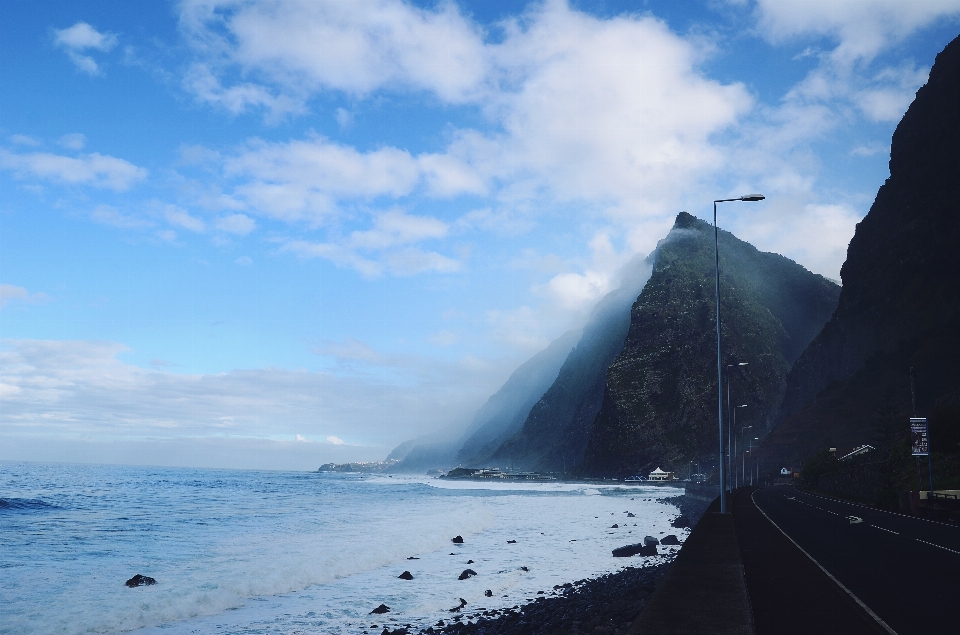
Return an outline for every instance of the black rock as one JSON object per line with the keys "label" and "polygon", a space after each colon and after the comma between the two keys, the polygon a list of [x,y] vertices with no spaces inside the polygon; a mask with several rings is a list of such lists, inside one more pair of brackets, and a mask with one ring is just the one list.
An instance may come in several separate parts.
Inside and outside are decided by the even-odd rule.
{"label": "black rock", "polygon": [[485,597],[492,597],[492,590],[489,590],[489,589],[484,592]]}
{"label": "black rock", "polygon": [[381,604],[370,612],[370,614],[384,614],[389,612],[390,608],[385,604]]}
{"label": "black rock", "polygon": [[412,574],[408,571],[405,571],[399,575],[398,578],[401,579],[408,580],[412,580],[413,578]]}
{"label": "black rock", "polygon": [[[460,605],[449,609],[449,612],[458,612],[462,610],[462,608],[466,606],[467,604],[466,600],[462,598],[460,598]],[[456,619],[458,620],[461,618],[457,617]]]}
{"label": "black rock", "polygon": [[142,586],[148,586],[156,584],[156,580],[154,578],[138,574],[124,582],[127,587],[132,588]]}
{"label": "black rock", "polygon": [[630,557],[636,555],[649,556],[653,556],[657,555],[657,550],[656,545],[646,545],[638,543],[614,549],[612,553],[614,557]]}
{"label": "black rock", "polygon": [[472,564],[475,562],[472,559],[470,560],[468,560],[467,564]]}
{"label": "black rock", "polygon": [[661,544],[666,545],[679,545],[682,543],[678,539],[676,535],[671,534],[666,536],[661,540]]}
{"label": "black rock", "polygon": [[644,540],[644,544],[647,546],[655,546],[659,544],[659,540],[656,538],[652,536],[645,536]]}
{"label": "black rock", "polygon": [[680,515],[670,523],[674,528],[685,528],[690,527],[690,522],[688,518],[684,515]]}
{"label": "black rock", "polygon": [[619,525],[617,524],[615,524],[610,527],[613,529],[619,528]]}
{"label": "black rock", "polygon": [[417,557],[408,557],[407,560],[419,560],[419,558]]}
{"label": "black rock", "polygon": [[452,542],[456,544],[463,544],[464,540],[461,535],[458,535],[452,539]]}
{"label": "black rock", "polygon": [[521,570],[524,571],[529,571],[528,567],[524,566],[521,566]]}
{"label": "black rock", "polygon": [[627,515],[627,517],[631,518],[635,517],[635,514],[628,512]]}
{"label": "black rock", "polygon": [[464,580],[470,577],[478,575],[474,570],[470,569],[466,569],[459,575],[458,580]]}
{"label": "black rock", "polygon": [[508,539],[507,544],[514,544],[518,541],[514,540],[509,540]]}

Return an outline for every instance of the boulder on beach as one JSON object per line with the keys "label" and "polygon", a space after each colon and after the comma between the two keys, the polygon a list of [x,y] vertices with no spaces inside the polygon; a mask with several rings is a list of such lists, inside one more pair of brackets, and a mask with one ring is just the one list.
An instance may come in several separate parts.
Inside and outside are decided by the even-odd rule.
{"label": "boulder on beach", "polygon": [[659,540],[656,538],[652,536],[645,536],[644,539],[644,545],[649,546],[654,546],[658,544],[659,544]]}
{"label": "boulder on beach", "polygon": [[524,571],[529,571],[528,567],[526,566],[521,566],[521,570]]}
{"label": "boulder on beach", "polygon": [[458,535],[452,539],[452,542],[456,544],[462,544],[464,543],[464,539],[459,535]]}
{"label": "boulder on beach", "polygon": [[462,608],[466,606],[467,604],[466,600],[462,598],[459,598],[460,602],[460,605],[449,609],[449,612],[458,612],[462,610]]}
{"label": "boulder on beach", "polygon": [[653,556],[657,555],[657,550],[656,545],[647,545],[638,543],[638,544],[629,545],[612,550],[613,557],[630,557],[636,555],[649,556]]}
{"label": "boulder on beach", "polygon": [[389,612],[390,608],[385,604],[381,604],[372,610],[369,614],[384,614]]}
{"label": "boulder on beach", "polygon": [[408,556],[407,560],[419,560],[419,558],[417,557],[411,557],[413,556],[409,557]]}
{"label": "boulder on beach", "polygon": [[147,586],[156,584],[156,580],[153,578],[148,576],[144,576],[140,574],[136,574],[136,575],[126,581],[125,584],[127,587],[132,588],[142,586]]}
{"label": "boulder on beach", "polygon": [[619,528],[619,525],[617,524],[615,524],[610,527],[613,529]]}
{"label": "boulder on beach", "polygon": [[489,589],[484,592],[485,597],[492,597],[492,590],[489,590]]}
{"label": "boulder on beach", "polygon": [[472,564],[475,562],[472,559],[470,560],[468,560],[467,564]]}
{"label": "boulder on beach", "polygon": [[690,521],[685,515],[681,515],[672,521],[671,520],[671,525],[676,528],[685,528],[690,527]]}
{"label": "boulder on beach", "polygon": [[459,575],[458,580],[464,580],[470,577],[478,575],[474,570],[470,569],[466,569]]}
{"label": "boulder on beach", "polygon": [[508,539],[507,544],[514,544],[518,541],[514,540],[509,540]]}
{"label": "boulder on beach", "polygon": [[410,571],[405,571],[399,575],[398,578],[401,579],[407,580],[411,580],[414,578],[413,577]]}
{"label": "boulder on beach", "polygon": [[661,540],[661,544],[666,545],[680,545],[681,543],[676,535],[671,534],[666,536]]}
{"label": "boulder on beach", "polygon": [[627,515],[627,517],[631,518],[635,517],[635,514],[628,512]]}

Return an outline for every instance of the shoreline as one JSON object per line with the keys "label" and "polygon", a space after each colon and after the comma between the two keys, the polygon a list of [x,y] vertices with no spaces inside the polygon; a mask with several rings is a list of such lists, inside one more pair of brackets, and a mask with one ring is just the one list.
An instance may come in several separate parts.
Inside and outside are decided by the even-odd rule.
{"label": "shoreline", "polygon": [[[364,635],[527,635],[533,632],[576,634],[597,633],[604,635],[622,635],[628,632],[639,618],[681,551],[677,549],[658,556],[659,562],[636,566],[629,565],[620,570],[555,586],[550,592],[540,591],[535,598],[528,598],[524,604],[498,609],[455,607],[450,609],[451,616],[425,628],[406,624],[378,624],[362,631]],[[708,507],[706,503],[680,495],[665,498],[660,502],[675,505],[691,527],[697,523]],[[664,556],[670,557],[667,563],[663,561]]]}
{"label": "shoreline", "polygon": [[[641,614],[675,558],[675,551],[670,561],[638,567],[630,566],[618,571],[557,586],[553,590],[554,595],[540,595],[524,604],[504,609],[490,610],[480,607],[470,610],[466,607],[451,610],[451,617],[424,629],[402,625],[392,631],[386,624],[378,635],[525,635],[535,631],[553,632],[560,628],[564,633],[599,633],[615,635],[626,633]],[[362,631],[370,635],[377,635],[378,630],[372,628]]]}

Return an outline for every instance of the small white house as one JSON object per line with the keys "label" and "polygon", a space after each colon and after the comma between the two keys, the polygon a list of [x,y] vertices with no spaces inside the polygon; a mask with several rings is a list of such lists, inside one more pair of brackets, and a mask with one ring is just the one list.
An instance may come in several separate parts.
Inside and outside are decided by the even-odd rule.
{"label": "small white house", "polygon": [[648,481],[670,481],[675,480],[674,473],[672,472],[664,471],[657,467],[654,471],[650,472],[648,477]]}

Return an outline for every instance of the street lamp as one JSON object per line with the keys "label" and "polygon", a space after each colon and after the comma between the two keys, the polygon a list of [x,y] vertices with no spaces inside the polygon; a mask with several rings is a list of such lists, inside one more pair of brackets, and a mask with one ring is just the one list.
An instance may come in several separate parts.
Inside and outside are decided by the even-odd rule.
{"label": "street lamp", "polygon": [[[760,439],[756,437],[752,437],[750,441],[748,452],[749,452],[751,456],[751,460],[754,461],[752,454],[752,441]],[[751,466],[751,473],[750,486],[752,487],[754,484],[754,475],[753,466]]]}
{"label": "street lamp", "polygon": [[719,462],[720,478],[720,513],[727,513],[726,481],[724,471],[723,418],[723,394],[721,346],[721,331],[719,286],[720,280],[717,217],[717,203],[723,202],[742,201],[754,202],[764,200],[764,196],[760,194],[751,194],[737,198],[713,200],[713,220],[715,232],[715,262],[716,282],[715,289],[717,346],[718,398]]}
{"label": "street lamp", "polygon": [[[749,364],[746,362],[738,362],[740,363],[726,365],[727,373],[727,420],[731,421],[730,378],[731,373],[729,369],[736,367],[742,367]],[[728,426],[727,462],[726,469],[732,480],[734,469],[732,449],[732,431],[733,427]]]}
{"label": "street lamp", "polygon": [[[736,406],[734,408],[732,427],[735,428],[736,426],[736,413],[737,409],[748,407],[745,403],[744,405]],[[737,445],[736,436],[734,439],[734,455],[737,453],[736,450]],[[743,431],[744,430],[753,426],[748,426],[740,430],[741,440]],[[739,487],[738,479],[734,487]],[[735,467],[735,463],[734,466],[734,475],[736,478]],[[741,444],[742,448],[742,441]]]}
{"label": "street lamp", "polygon": [[741,436],[741,453],[742,459],[741,480],[746,481],[745,476],[745,462],[746,452],[742,448],[742,436],[743,432],[747,430],[752,428],[752,426],[745,426],[740,430]]}

